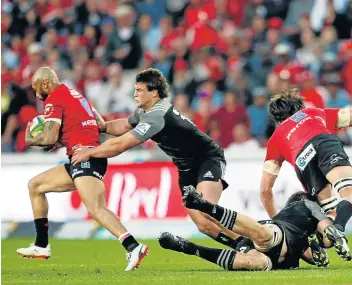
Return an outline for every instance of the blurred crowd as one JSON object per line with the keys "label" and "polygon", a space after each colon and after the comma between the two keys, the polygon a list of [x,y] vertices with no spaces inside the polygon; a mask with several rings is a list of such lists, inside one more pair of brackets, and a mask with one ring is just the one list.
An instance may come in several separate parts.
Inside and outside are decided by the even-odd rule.
{"label": "blurred crowd", "polygon": [[[247,147],[264,147],[274,128],[267,111],[268,98],[280,90],[297,87],[305,100],[306,106],[341,108],[350,105],[352,90],[352,1],[348,0],[148,0],[141,1],[114,0],[2,0],[1,41],[1,71],[2,151],[13,152],[27,151],[24,142],[24,129],[28,121],[43,111],[42,103],[37,101],[30,87],[32,74],[41,66],[48,65],[58,72],[61,82],[79,91],[108,119],[125,117],[135,109],[133,97],[135,76],[138,71],[151,67],[158,68],[168,79],[170,86],[170,99],[178,109],[194,121],[197,126],[230,152]],[[345,130],[338,135],[345,144],[351,144],[352,136]],[[155,144],[147,143],[144,147],[152,148]]]}

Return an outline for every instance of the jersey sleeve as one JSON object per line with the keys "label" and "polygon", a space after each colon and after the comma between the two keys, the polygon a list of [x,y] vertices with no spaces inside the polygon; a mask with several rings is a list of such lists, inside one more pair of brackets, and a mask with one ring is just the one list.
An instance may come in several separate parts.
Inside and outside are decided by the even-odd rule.
{"label": "jersey sleeve", "polygon": [[309,210],[312,216],[318,220],[319,221],[321,221],[327,219],[327,216],[323,213],[321,208],[317,203],[312,201],[307,200],[303,202],[306,204],[305,205]]}
{"label": "jersey sleeve", "polygon": [[134,129],[130,131],[131,134],[140,140],[144,142],[146,141],[158,133],[163,129],[165,125],[165,121],[163,116],[153,115],[145,115],[139,122],[135,127]]}
{"label": "jersey sleeve", "polygon": [[139,109],[136,109],[128,118],[128,122],[132,127],[136,127],[138,124],[140,120]]}
{"label": "jersey sleeve", "polygon": [[267,148],[266,154],[265,161],[272,160],[274,160],[279,162],[279,166],[281,166],[283,161],[284,160],[282,155],[278,147],[274,143],[272,139],[269,139],[268,143]]}
{"label": "jersey sleeve", "polygon": [[45,103],[44,110],[44,115],[45,121],[53,121],[59,123],[61,126],[63,114],[63,106],[59,103],[53,100],[49,100]]}
{"label": "jersey sleeve", "polygon": [[338,119],[338,114],[340,109],[336,108],[328,108],[324,109],[324,110],[326,122],[326,127],[330,132],[335,133],[337,129],[336,126]]}

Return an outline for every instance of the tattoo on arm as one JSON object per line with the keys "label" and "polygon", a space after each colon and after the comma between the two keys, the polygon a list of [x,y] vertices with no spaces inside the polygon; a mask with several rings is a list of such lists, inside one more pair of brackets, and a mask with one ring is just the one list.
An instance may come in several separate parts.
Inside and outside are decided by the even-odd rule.
{"label": "tattoo on arm", "polygon": [[42,132],[35,137],[30,137],[26,138],[26,142],[30,145],[33,146],[45,146],[55,144],[58,138],[58,134],[59,128],[56,127],[55,124],[59,124],[53,121],[46,121],[44,124],[44,128],[43,132]]}

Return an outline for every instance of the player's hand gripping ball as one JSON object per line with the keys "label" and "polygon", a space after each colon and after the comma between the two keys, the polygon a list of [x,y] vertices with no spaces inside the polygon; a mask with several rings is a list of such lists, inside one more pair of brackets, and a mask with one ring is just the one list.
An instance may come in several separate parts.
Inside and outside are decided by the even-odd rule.
{"label": "player's hand gripping ball", "polygon": [[44,117],[45,116],[41,115],[36,117],[32,120],[32,122],[30,126],[30,133],[32,137],[35,137],[44,130]]}

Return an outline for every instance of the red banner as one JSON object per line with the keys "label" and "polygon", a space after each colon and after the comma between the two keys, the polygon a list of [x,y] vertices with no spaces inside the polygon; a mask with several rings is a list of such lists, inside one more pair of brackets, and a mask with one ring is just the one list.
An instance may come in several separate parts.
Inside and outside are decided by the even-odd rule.
{"label": "red banner", "polygon": [[[152,219],[175,218],[183,218],[187,217],[187,213],[182,203],[181,194],[178,183],[178,175],[177,168],[170,162],[147,162],[145,163],[138,163],[123,165],[109,165],[104,181],[106,188],[106,195],[108,208],[115,213],[124,221],[128,220],[145,218]],[[72,207],[76,209],[81,206],[81,201],[77,191],[72,192],[71,201]]]}

